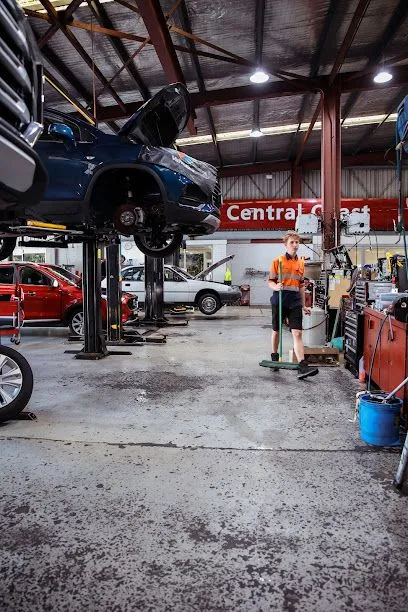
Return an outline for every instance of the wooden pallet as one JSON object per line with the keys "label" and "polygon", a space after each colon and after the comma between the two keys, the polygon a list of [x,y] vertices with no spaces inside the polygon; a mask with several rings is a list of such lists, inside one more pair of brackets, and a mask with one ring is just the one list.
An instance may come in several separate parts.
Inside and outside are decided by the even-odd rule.
{"label": "wooden pallet", "polygon": [[[305,353],[305,359],[309,364],[325,366],[335,366],[339,365],[339,350],[332,347],[323,346],[321,347],[305,347],[304,351]],[[289,361],[293,363],[297,363],[297,359],[293,349],[289,351]]]}

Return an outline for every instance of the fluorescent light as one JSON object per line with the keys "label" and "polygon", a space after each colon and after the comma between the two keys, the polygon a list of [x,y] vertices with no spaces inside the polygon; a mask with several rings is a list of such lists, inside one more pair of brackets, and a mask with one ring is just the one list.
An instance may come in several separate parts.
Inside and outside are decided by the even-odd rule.
{"label": "fluorescent light", "polygon": [[252,129],[249,135],[251,137],[255,138],[263,136],[263,132],[258,128],[253,128],[255,129]]}
{"label": "fluorescent light", "polygon": [[374,76],[373,80],[377,83],[385,83],[390,81],[393,77],[391,73],[386,70],[383,69]]}
{"label": "fluorescent light", "polygon": [[250,76],[250,81],[258,84],[263,83],[269,80],[269,75],[261,68],[257,68],[255,72]]}
{"label": "fluorescent light", "polygon": [[[39,0],[16,0],[22,9],[26,8],[41,13],[41,14],[46,13],[46,11]],[[65,10],[69,5],[71,0],[50,0],[51,3],[55,9],[55,10],[60,11]],[[88,6],[87,1],[83,1],[78,8],[80,8]],[[115,0],[100,0],[100,3],[103,4],[112,2]]]}
{"label": "fluorescent light", "polygon": [[[389,115],[373,115],[358,117],[349,117],[345,119],[343,127],[348,128],[365,125],[378,124],[384,122],[395,122],[398,114],[394,113]],[[261,128],[259,135],[266,136],[280,135],[298,132],[298,124],[288,124]],[[245,139],[250,137],[257,136],[252,134],[254,130],[246,130],[234,131],[223,133],[217,133],[216,138],[217,142]],[[211,135],[206,135],[201,135],[177,139],[176,143],[178,146],[199,145],[197,144],[211,143],[212,139]],[[301,123],[299,130],[301,132],[306,132],[309,127],[310,123]],[[312,130],[319,131],[322,127],[320,121],[317,121]]]}

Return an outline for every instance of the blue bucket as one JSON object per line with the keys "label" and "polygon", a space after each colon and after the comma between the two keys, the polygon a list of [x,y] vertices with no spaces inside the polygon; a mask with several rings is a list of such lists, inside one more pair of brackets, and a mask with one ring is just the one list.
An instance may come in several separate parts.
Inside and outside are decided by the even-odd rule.
{"label": "blue bucket", "polygon": [[[376,400],[372,398],[370,394],[365,394],[360,397],[359,410],[360,436],[362,440],[368,444],[379,446],[400,446],[400,441],[399,437],[400,415],[401,407],[403,403],[401,399],[395,398],[392,403],[381,403],[381,400]],[[375,397],[385,398],[387,393],[378,393]]]}

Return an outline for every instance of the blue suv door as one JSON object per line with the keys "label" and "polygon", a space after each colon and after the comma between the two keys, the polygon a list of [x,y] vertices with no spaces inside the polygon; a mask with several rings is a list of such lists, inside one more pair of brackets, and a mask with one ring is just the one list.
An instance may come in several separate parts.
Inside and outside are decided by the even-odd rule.
{"label": "blue suv door", "polygon": [[[80,130],[78,124],[50,116],[44,119],[44,131],[35,147],[47,170],[49,178],[48,186],[42,201],[73,201],[83,200],[87,186],[91,177],[91,172],[94,167],[92,163],[93,155],[88,155],[91,144],[95,141],[95,137],[86,130]],[[74,139],[70,142],[61,142],[57,135],[50,133],[49,129],[52,124],[66,125],[72,129]]]}

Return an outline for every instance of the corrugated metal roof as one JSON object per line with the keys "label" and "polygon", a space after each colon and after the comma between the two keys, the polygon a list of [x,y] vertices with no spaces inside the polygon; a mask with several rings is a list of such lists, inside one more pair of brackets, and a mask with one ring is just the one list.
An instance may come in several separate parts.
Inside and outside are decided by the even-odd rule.
{"label": "corrugated metal roof", "polygon": [[[322,0],[289,2],[285,0],[266,0],[262,36],[262,65],[269,70],[284,70],[306,77],[329,74],[352,21],[358,0]],[[193,34],[250,62],[256,62],[256,0],[183,0]],[[403,0],[371,0],[341,68],[341,72],[363,70],[371,58],[379,64],[405,50],[408,31],[407,8]],[[263,99],[259,102],[259,127],[269,127],[310,121],[319,101],[319,94],[299,94],[286,97]],[[123,38],[118,39],[76,28],[70,29],[107,79],[112,79],[123,64],[111,44],[112,40],[119,40],[129,56],[139,48],[141,43]],[[250,67],[198,55],[200,71],[206,90],[214,90],[249,86]],[[394,124],[385,124],[365,137],[369,130],[368,126],[342,129],[342,152],[350,156],[358,147],[361,152],[384,151],[392,144]],[[405,92],[404,80],[400,86],[360,92],[349,115],[355,117],[392,112]],[[253,128],[256,104],[253,100],[210,107],[216,133]],[[46,44],[74,75],[91,97],[94,81],[91,70],[61,32],[57,32]],[[263,137],[256,145],[256,162],[294,159],[304,136],[301,132],[297,136],[288,134]],[[147,44],[132,63],[137,70],[152,95],[168,82],[153,45]],[[141,16],[116,2],[107,2],[103,7],[117,31],[141,37],[147,37],[147,28]],[[254,146],[251,140],[219,143],[223,165],[250,164],[254,159]],[[141,101],[142,96],[133,77],[125,69],[113,81],[112,85],[125,104]],[[190,92],[199,91],[195,66],[189,53],[175,51]],[[83,98],[64,75],[45,60],[46,67],[74,98],[82,104]],[[303,160],[320,158],[320,130],[312,134],[304,150]],[[53,89],[46,85],[46,104],[70,113],[70,105]],[[204,144],[186,148],[188,152],[216,164],[215,146]],[[195,124],[198,134],[211,134],[208,113],[204,108],[197,108]],[[114,107],[117,103],[107,89],[100,95],[103,87],[96,78],[95,85],[100,107]],[[74,20],[97,26],[97,22],[88,6],[82,6],[74,12]],[[48,30],[50,24],[41,19],[29,17],[39,38]],[[221,55],[220,51],[196,41],[196,50]],[[173,31],[171,37],[174,44],[188,46],[186,38]],[[181,27],[182,21],[179,7],[170,20],[170,24]],[[341,101],[343,112],[355,95],[343,94]],[[172,8],[174,0],[160,0],[164,14]],[[390,32],[390,20],[394,15],[394,30]],[[271,82],[280,80],[272,75]],[[395,15],[398,7],[400,18]],[[399,65],[408,63],[406,58]]]}

